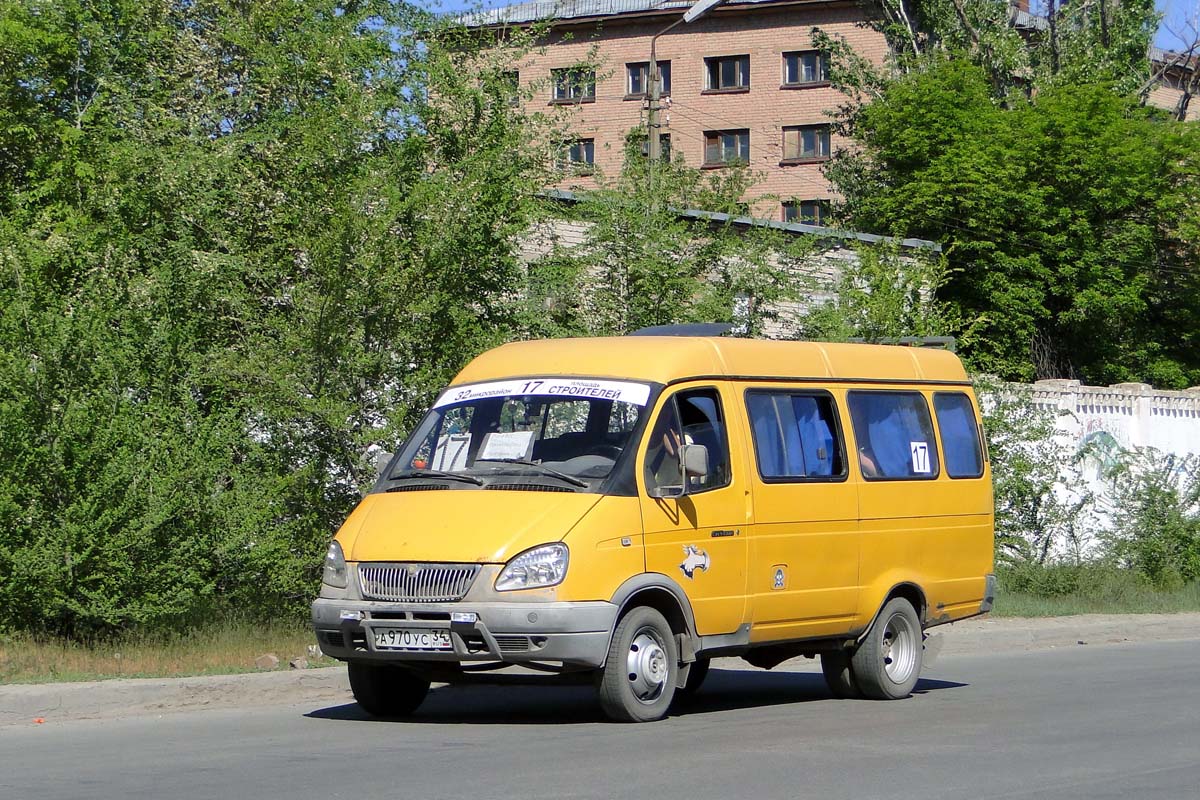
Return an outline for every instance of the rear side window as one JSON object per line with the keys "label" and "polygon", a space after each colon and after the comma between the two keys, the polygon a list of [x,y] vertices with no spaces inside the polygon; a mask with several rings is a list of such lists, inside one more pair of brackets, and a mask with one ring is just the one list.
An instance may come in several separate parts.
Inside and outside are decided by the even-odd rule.
{"label": "rear side window", "polygon": [[851,391],[848,401],[858,452],[858,458],[863,476],[868,479],[933,479],[939,474],[938,454],[928,406],[924,397],[918,392],[886,391]]}
{"label": "rear side window", "polygon": [[752,391],[747,394],[746,402],[752,426],[758,470],[763,479],[800,480],[826,480],[844,477],[846,473],[845,464],[832,398],[827,395]]}
{"label": "rear side window", "polygon": [[952,478],[977,478],[983,475],[983,462],[980,436],[973,407],[969,398],[964,393],[936,393],[934,397],[934,406],[942,441],[942,446],[947,474]]}

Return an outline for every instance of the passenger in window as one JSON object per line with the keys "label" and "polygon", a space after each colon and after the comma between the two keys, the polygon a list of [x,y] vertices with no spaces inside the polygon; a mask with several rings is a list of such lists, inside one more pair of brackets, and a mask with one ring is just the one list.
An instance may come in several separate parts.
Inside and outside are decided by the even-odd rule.
{"label": "passenger in window", "polygon": [[863,395],[858,398],[862,412],[862,424],[855,426],[859,441],[859,459],[863,475],[869,477],[907,477],[909,473],[909,454],[895,434],[903,429],[903,424],[897,413],[897,409],[893,399],[882,395]]}
{"label": "passenger in window", "polygon": [[867,446],[860,446],[859,451],[859,459],[860,469],[864,477],[881,477],[881,474],[874,458]]}

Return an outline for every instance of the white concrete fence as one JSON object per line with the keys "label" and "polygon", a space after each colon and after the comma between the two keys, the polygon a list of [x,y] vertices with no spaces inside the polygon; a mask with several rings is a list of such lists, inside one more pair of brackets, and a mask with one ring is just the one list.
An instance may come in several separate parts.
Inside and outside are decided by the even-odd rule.
{"label": "white concrete fence", "polygon": [[1059,432],[1080,447],[1094,442],[1102,448],[1113,445],[1126,449],[1149,446],[1163,452],[1178,455],[1200,455],[1200,386],[1181,391],[1158,390],[1142,383],[1124,383],[1107,387],[1085,386],[1074,380],[1041,380],[1032,385],[1033,401],[1040,408],[1059,411],[1057,426]]}
{"label": "white concrete fence", "polygon": [[[1134,449],[1148,448],[1180,458],[1200,456],[1200,386],[1181,391],[1156,390],[1146,384],[1128,383],[1106,387],[1086,386],[1075,380],[1041,380],[1030,386],[1034,407],[1053,414],[1059,448],[1065,462],[1057,465],[1061,483],[1056,489],[1057,500],[1069,505],[1090,496],[1069,534],[1065,533],[1050,543],[1049,554],[1052,558],[1088,557],[1099,552],[1104,531],[1111,529],[1117,505],[1108,471]],[[1066,463],[1081,453],[1084,457],[1075,463]],[[1187,477],[1181,472],[1177,474],[1181,482]]]}

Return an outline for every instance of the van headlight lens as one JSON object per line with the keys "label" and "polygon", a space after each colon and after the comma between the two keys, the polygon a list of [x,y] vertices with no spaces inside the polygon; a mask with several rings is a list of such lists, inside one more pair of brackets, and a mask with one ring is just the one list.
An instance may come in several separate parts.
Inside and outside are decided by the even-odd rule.
{"label": "van headlight lens", "polygon": [[562,582],[566,574],[568,563],[568,548],[564,544],[556,543],[536,547],[519,554],[507,563],[496,580],[494,588],[498,591],[506,591],[553,586]]}
{"label": "van headlight lens", "polygon": [[348,584],[348,567],[341,546],[337,541],[332,541],[325,557],[322,579],[323,583],[335,588],[346,589]]}

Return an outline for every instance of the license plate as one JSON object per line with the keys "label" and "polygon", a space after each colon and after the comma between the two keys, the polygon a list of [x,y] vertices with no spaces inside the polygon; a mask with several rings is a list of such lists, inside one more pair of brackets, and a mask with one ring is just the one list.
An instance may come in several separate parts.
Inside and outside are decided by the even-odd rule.
{"label": "license plate", "polygon": [[449,631],[436,629],[383,628],[374,630],[374,642],[376,650],[429,651],[452,651],[453,647]]}

